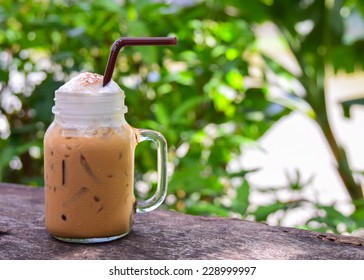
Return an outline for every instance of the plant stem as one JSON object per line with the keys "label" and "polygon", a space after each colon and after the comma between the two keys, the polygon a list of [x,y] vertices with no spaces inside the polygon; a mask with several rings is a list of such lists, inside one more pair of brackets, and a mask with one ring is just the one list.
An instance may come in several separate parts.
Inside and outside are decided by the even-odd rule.
{"label": "plant stem", "polygon": [[323,112],[317,112],[315,109],[317,117],[316,120],[321,129],[332,152],[337,163],[336,167],[339,174],[350,196],[353,201],[364,198],[362,188],[360,184],[356,182],[353,176],[353,173],[350,167],[346,154],[345,149],[339,144],[334,135],[329,121],[328,119],[326,110]]}

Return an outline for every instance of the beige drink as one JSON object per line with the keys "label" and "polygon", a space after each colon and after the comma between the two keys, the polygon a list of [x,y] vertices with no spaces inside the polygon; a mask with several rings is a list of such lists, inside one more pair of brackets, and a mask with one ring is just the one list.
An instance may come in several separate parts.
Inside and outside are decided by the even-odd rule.
{"label": "beige drink", "polygon": [[[113,81],[105,87],[102,86],[102,75],[83,73],[73,79],[56,91],[55,105],[53,109],[55,119],[45,134],[44,143],[45,197],[45,221],[47,230],[56,238],[66,241],[87,243],[109,241],[125,235],[131,230],[135,212],[151,211],[161,204],[166,194],[166,147],[164,138],[157,132],[132,128],[124,119],[127,109],[124,103],[124,93]],[[151,199],[145,201],[136,202],[133,191],[134,183],[134,151],[137,143],[146,140],[151,140],[158,144],[158,159],[160,168],[157,191]]]}
{"label": "beige drink", "polygon": [[55,125],[47,133],[44,144],[45,151],[46,201],[46,227],[51,234],[61,237],[77,238],[115,236],[128,233],[132,226],[133,216],[135,209],[135,200],[133,192],[133,172],[135,139],[133,130],[126,122],[121,128],[101,128],[93,130],[89,136],[79,135],[73,130],[62,129],[59,125]]}

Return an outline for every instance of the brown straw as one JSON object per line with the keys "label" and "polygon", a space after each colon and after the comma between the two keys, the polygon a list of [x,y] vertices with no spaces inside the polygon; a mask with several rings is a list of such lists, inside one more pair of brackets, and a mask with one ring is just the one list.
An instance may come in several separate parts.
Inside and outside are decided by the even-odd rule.
{"label": "brown straw", "polygon": [[109,57],[107,65],[105,71],[103,81],[103,86],[107,85],[110,81],[113,73],[117,57],[119,52],[122,47],[127,46],[146,46],[169,45],[177,45],[177,37],[138,37],[134,38],[130,37],[124,37],[119,39],[114,42],[111,48]]}

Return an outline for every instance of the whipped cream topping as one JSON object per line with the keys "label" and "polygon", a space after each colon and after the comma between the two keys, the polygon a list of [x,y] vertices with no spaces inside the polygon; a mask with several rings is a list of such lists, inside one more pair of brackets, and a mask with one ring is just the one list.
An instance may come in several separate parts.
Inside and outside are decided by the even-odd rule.
{"label": "whipped cream topping", "polygon": [[102,86],[103,82],[103,76],[99,74],[87,72],[84,72],[74,77],[66,83],[59,88],[55,93],[83,93],[87,94],[100,93],[114,93],[119,92],[124,93],[120,88],[115,82],[111,80],[105,87]]}
{"label": "whipped cream topping", "polygon": [[55,91],[55,106],[51,109],[55,116],[55,122],[65,128],[88,129],[94,129],[100,127],[120,127],[124,120],[124,114],[128,111],[124,103],[125,94],[115,82],[111,81],[103,88],[103,76],[98,74],[84,72],[73,78]]}

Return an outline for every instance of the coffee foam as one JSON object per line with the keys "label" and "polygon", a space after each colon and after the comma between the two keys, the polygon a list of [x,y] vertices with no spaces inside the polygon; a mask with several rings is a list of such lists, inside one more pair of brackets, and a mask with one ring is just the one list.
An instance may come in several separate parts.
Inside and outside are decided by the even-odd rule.
{"label": "coffee foam", "polygon": [[55,106],[51,109],[55,116],[56,123],[65,128],[80,129],[85,129],[103,127],[120,127],[124,120],[124,114],[128,111],[124,103],[125,94],[115,82],[111,81],[103,88],[103,75],[85,72],[78,75],[70,80],[58,89],[55,93]]}
{"label": "coffee foam", "polygon": [[120,88],[115,82],[111,80],[104,88],[103,85],[103,76],[95,73],[85,72],[74,77],[66,83],[59,88],[55,93],[75,93],[90,94],[105,93],[105,94],[109,93],[124,92]]}

